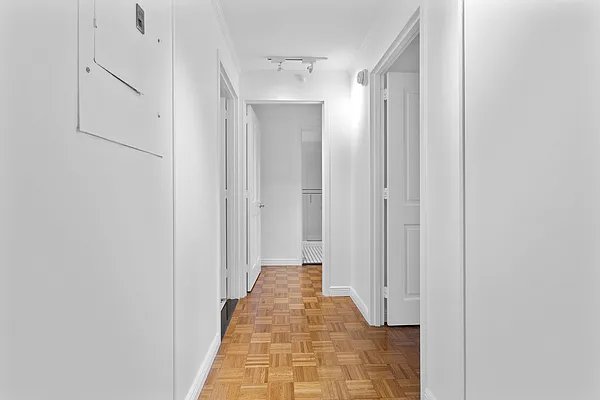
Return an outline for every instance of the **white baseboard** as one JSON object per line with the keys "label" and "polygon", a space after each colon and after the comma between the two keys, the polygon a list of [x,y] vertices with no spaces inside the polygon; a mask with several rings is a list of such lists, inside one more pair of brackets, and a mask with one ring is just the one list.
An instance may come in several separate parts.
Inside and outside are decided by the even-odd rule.
{"label": "white baseboard", "polygon": [[368,308],[366,304],[360,297],[353,287],[349,286],[331,286],[325,295],[335,297],[350,297],[353,301],[367,322],[369,320]]}
{"label": "white baseboard", "polygon": [[423,392],[423,400],[437,400],[430,390],[427,387]]}
{"label": "white baseboard", "polygon": [[331,286],[328,291],[326,295],[334,297],[350,297],[351,295],[351,287],[349,286]]}
{"label": "white baseboard", "polygon": [[350,289],[350,296],[357,307],[363,316],[364,319],[368,322],[370,321],[369,316],[369,312],[368,308],[366,304],[358,294],[355,289],[352,287]]}
{"label": "white baseboard", "polygon": [[302,259],[262,259],[261,262],[262,266],[301,266],[302,264]]}
{"label": "white baseboard", "polygon": [[192,385],[189,390],[185,400],[197,400],[201,392],[205,382],[211,369],[213,362],[218,352],[221,340],[220,333],[217,333],[212,342],[204,359],[194,380]]}

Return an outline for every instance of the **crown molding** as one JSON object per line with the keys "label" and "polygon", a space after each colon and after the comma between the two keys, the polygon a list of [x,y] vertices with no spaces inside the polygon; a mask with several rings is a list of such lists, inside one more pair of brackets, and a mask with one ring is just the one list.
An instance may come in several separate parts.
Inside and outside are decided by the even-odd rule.
{"label": "crown molding", "polygon": [[229,28],[225,18],[222,6],[222,0],[211,0],[211,1],[216,17],[221,32],[229,49],[238,74],[241,74],[242,70],[239,58],[238,57],[237,51],[231,36]]}

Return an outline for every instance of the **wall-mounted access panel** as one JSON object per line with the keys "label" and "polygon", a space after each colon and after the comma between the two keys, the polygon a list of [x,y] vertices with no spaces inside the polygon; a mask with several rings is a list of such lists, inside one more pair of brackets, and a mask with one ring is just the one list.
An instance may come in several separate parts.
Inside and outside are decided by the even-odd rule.
{"label": "wall-mounted access panel", "polygon": [[171,13],[170,2],[162,0],[80,0],[79,23],[79,130],[135,149],[161,156],[170,148],[171,82]]}

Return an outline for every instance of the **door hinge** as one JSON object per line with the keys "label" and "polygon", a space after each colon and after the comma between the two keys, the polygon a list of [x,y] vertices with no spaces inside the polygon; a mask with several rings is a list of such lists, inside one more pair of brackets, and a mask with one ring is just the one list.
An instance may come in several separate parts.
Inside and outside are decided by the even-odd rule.
{"label": "door hinge", "polygon": [[384,200],[388,200],[389,198],[389,190],[388,188],[384,188],[383,193],[383,198]]}
{"label": "door hinge", "polygon": [[388,100],[389,98],[389,92],[387,88],[383,89],[383,98],[384,100]]}
{"label": "door hinge", "polygon": [[383,289],[383,294],[385,299],[387,299],[389,296],[389,291],[387,286],[386,285]]}

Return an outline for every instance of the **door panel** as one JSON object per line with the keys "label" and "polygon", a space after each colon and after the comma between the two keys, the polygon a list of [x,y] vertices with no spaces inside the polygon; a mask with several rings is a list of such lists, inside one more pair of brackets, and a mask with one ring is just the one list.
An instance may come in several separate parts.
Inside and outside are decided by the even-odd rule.
{"label": "door panel", "polygon": [[227,280],[228,276],[227,253],[227,210],[228,206],[227,191],[227,107],[227,100],[221,97],[220,112],[220,149],[221,154],[220,158],[221,162],[220,171],[220,194],[221,245],[220,254],[221,258],[220,273],[220,290],[219,294],[221,307],[223,307],[228,297],[227,288],[228,284]]}
{"label": "door panel", "polygon": [[420,155],[419,75],[414,73],[389,73],[387,78],[388,90],[387,113],[388,118],[387,141],[387,186],[388,190],[387,211],[387,277],[388,281],[387,320],[388,325],[419,325],[420,319]]}
{"label": "door panel", "polygon": [[322,241],[322,193],[305,193],[303,196],[303,221],[304,225],[303,228],[304,234],[303,240],[308,241]]}
{"label": "door panel", "polygon": [[234,170],[230,167],[234,164],[235,155],[233,143],[234,141],[234,127],[232,114],[232,100],[228,98],[221,98],[220,121],[220,192],[221,250],[220,287],[220,298],[222,305],[227,300],[231,298],[231,281],[230,273],[232,262],[234,259],[233,236],[234,229],[233,206],[233,188],[232,186]]}
{"label": "door panel", "polygon": [[145,74],[146,70],[145,65],[151,61],[151,56],[154,50],[155,44],[154,34],[151,29],[146,33],[146,18],[152,19],[154,9],[148,7],[139,0],[95,0],[94,58],[95,62],[119,80],[134,90],[143,93]]}
{"label": "door panel", "polygon": [[261,213],[262,207],[260,191],[260,126],[256,115],[252,107],[248,106],[246,131],[247,137],[246,136],[247,173],[246,177],[247,181],[247,209],[248,221],[247,234],[248,256],[247,291],[251,291],[261,271]]}

